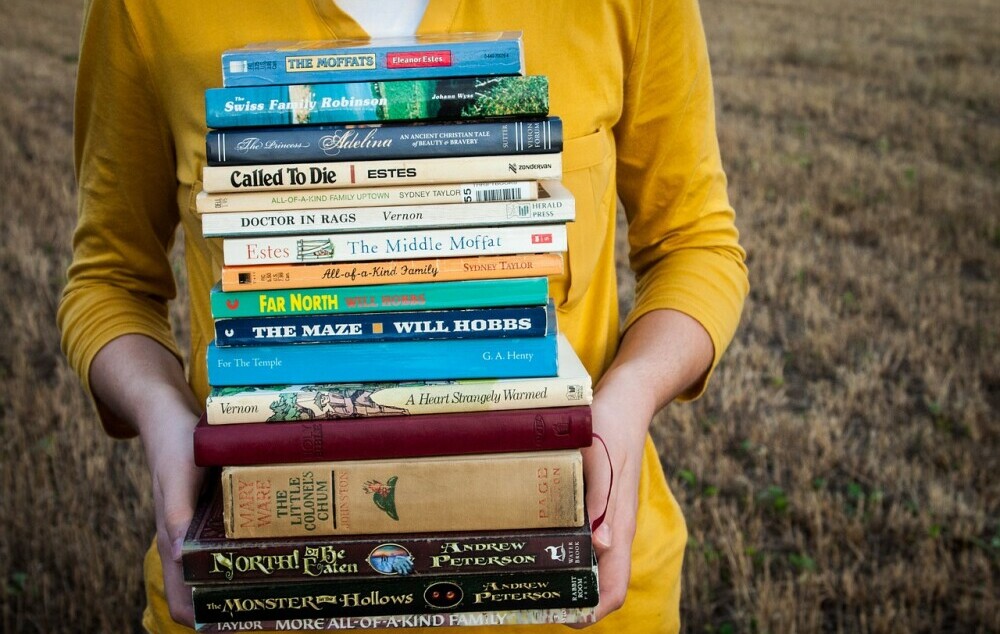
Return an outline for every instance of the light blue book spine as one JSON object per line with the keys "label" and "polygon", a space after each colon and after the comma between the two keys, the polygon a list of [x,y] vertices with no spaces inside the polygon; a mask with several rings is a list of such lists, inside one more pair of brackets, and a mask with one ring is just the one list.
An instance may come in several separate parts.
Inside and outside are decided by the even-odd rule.
{"label": "light blue book spine", "polygon": [[229,50],[222,54],[223,85],[228,87],[304,83],[328,83],[370,80],[452,77],[479,75],[523,75],[523,58],[520,32],[488,34],[468,34],[464,39],[455,35],[444,37],[415,36],[374,42],[369,45],[325,46],[321,43],[287,43]]}
{"label": "light blue book spine", "polygon": [[247,317],[376,312],[388,311],[544,305],[548,302],[548,279],[543,277],[488,280],[472,280],[308,289],[222,292],[219,283],[210,292],[211,315],[217,319]]}
{"label": "light blue book spine", "polygon": [[500,339],[472,339],[318,344],[301,346],[287,345],[221,348],[209,343],[207,355],[208,382],[213,387],[340,382],[478,379],[549,377],[557,375],[557,339],[553,328],[543,337],[516,337]]}

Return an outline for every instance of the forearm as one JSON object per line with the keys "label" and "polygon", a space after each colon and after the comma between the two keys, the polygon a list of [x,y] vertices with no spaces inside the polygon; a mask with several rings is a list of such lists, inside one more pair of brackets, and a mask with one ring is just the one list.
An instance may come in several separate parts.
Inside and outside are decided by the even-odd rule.
{"label": "forearm", "polygon": [[705,328],[693,318],[677,310],[653,310],[641,316],[625,333],[613,362],[596,387],[595,392],[610,390],[617,394],[633,407],[638,418],[647,421],[660,409],[703,377],[708,370],[714,357],[713,344]]}
{"label": "forearm", "polygon": [[157,432],[158,420],[190,421],[197,419],[201,408],[186,381],[181,364],[173,353],[151,338],[142,335],[130,334],[113,339],[96,354],[90,369],[91,391],[100,402],[132,427],[148,443]]}

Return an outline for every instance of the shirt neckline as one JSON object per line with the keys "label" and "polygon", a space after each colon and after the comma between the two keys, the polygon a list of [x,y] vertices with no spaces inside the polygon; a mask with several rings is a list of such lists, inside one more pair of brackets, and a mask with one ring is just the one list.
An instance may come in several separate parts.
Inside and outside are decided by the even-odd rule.
{"label": "shirt neckline", "polygon": [[[366,38],[369,36],[360,25],[337,5],[333,0],[313,0],[315,10],[330,32],[332,38]],[[450,31],[456,17],[461,0],[430,0],[426,10],[416,30],[416,34],[441,33]]]}

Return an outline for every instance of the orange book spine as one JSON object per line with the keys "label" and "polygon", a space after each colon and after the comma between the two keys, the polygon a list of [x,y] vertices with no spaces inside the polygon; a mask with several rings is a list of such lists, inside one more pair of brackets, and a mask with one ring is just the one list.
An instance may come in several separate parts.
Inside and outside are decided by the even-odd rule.
{"label": "orange book spine", "polygon": [[379,284],[413,283],[441,281],[535,277],[563,274],[563,259],[560,253],[491,256],[321,264],[301,264],[223,267],[221,281],[223,291],[292,289],[301,288],[338,287]]}

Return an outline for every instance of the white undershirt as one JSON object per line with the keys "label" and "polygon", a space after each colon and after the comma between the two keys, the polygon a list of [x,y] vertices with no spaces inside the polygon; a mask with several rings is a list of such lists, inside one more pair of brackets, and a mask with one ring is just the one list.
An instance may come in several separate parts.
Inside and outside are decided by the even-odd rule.
{"label": "white undershirt", "polygon": [[429,0],[336,0],[336,5],[352,18],[372,37],[408,36],[414,34],[426,10]]}

